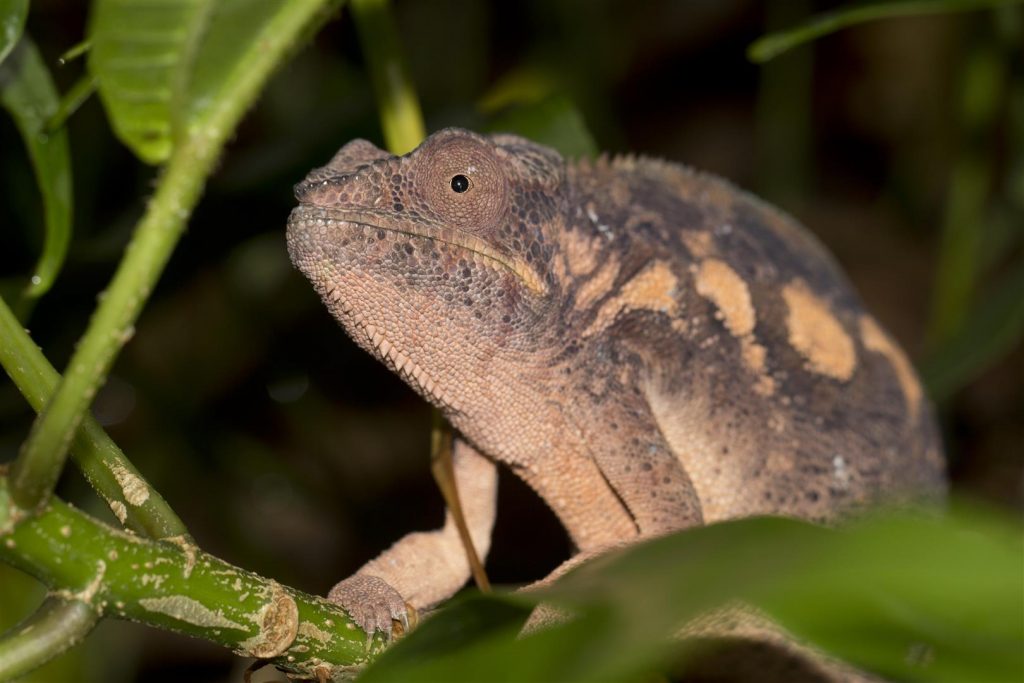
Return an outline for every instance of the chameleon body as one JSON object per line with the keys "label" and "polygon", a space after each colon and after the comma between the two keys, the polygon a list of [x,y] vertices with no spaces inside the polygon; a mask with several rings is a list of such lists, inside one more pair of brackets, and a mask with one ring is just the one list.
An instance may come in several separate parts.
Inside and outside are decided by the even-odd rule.
{"label": "chameleon body", "polygon": [[[352,141],[295,188],[299,204],[288,221],[290,255],[351,337],[442,411],[458,433],[454,449],[456,480],[476,547],[486,554],[495,513],[496,463],[506,465],[550,504],[582,554],[685,527],[756,514],[784,515],[824,522],[874,501],[943,495],[943,458],[931,409],[907,356],[864,307],[829,253],[792,218],[720,179],[667,162],[632,157],[569,162],[550,149],[511,135],[484,136],[446,128],[404,157],[395,157],[362,140]],[[452,595],[470,573],[450,517],[442,530],[410,534],[334,589],[330,596],[349,608],[364,628],[390,630],[391,619],[405,619],[405,602],[422,609]]]}

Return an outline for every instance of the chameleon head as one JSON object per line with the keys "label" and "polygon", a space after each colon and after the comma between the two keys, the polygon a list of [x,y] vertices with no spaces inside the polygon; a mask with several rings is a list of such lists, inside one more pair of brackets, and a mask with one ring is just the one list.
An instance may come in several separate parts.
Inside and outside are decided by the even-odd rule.
{"label": "chameleon head", "polygon": [[527,356],[536,354],[557,308],[557,284],[549,269],[555,247],[551,232],[562,220],[565,174],[563,161],[555,152],[513,136],[484,137],[464,130],[448,129],[437,132],[407,156],[395,157],[360,139],[346,144],[325,167],[314,170],[294,189],[300,204],[291,214],[288,226],[288,248],[293,262],[311,281],[332,312],[358,344],[386,363],[424,396],[441,407],[459,412],[465,387],[495,379],[494,372],[508,360],[522,368]]}

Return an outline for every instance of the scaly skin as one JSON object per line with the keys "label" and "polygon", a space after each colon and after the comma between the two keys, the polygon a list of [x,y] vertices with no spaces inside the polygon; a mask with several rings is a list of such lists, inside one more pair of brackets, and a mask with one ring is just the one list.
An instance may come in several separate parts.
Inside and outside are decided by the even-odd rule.
{"label": "scaly skin", "polygon": [[[295,188],[299,203],[288,223],[289,252],[350,336],[442,411],[457,431],[456,478],[477,547],[485,554],[494,517],[495,461],[507,465],[549,503],[582,553],[683,527],[753,514],[780,514],[821,521],[876,500],[943,495],[943,459],[930,407],[905,355],[869,314],[825,250],[793,220],[722,181],[666,162],[628,158],[571,164],[549,149],[510,135],[487,137],[447,128],[400,159],[357,139]],[[419,609],[448,598],[470,575],[450,520],[442,530],[409,535],[331,592],[368,627],[386,629],[404,614],[404,600]]]}

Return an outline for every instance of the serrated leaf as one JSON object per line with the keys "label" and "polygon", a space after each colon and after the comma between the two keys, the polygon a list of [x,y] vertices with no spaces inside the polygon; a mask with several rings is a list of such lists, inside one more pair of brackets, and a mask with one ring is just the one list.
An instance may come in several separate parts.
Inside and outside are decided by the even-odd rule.
{"label": "serrated leaf", "polygon": [[205,18],[210,2],[206,0],[98,0],[94,3],[88,38],[92,45],[87,66],[97,79],[99,94],[116,136],[146,163],[157,164],[169,158],[174,142],[174,112],[194,56],[194,48],[201,35]]}
{"label": "serrated leaf", "polygon": [[45,223],[45,235],[42,252],[26,292],[26,296],[39,297],[51,287],[63,264],[70,238],[72,214],[72,178],[67,134],[64,129],[47,131],[47,122],[59,107],[59,97],[49,72],[37,49],[28,36],[22,36],[21,41],[0,66],[0,103],[11,115],[27,148],[43,200]]}
{"label": "serrated leaf", "polygon": [[28,10],[28,0],[0,0],[0,65],[2,63],[17,43],[23,32]]}

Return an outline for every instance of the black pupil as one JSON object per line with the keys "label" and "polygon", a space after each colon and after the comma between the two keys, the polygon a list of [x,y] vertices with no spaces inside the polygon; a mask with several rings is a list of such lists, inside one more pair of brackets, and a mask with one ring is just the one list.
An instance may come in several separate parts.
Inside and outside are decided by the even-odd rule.
{"label": "black pupil", "polygon": [[460,174],[454,176],[451,180],[451,188],[457,193],[462,193],[469,189],[469,179],[465,176]]}

